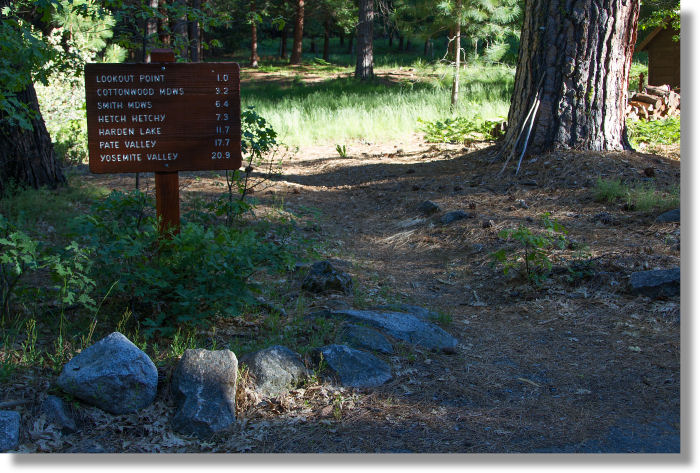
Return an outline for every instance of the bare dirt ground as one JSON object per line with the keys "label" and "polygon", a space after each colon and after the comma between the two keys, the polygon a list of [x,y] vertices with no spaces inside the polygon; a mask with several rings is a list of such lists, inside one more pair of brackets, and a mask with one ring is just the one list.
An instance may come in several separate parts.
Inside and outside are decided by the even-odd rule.
{"label": "bare dirt ground", "polygon": [[[417,135],[398,143],[348,145],[348,157],[340,158],[332,145],[303,149],[284,163],[283,175],[265,190],[254,194],[264,206],[281,206],[298,220],[300,232],[323,243],[323,254],[353,276],[356,295],[309,296],[309,311],[343,302],[356,308],[401,302],[422,306],[446,315],[443,327],[460,341],[455,354],[433,353],[409,347],[384,360],[392,365],[393,380],[379,388],[360,390],[337,387],[328,382],[313,383],[278,399],[256,400],[241,381],[237,431],[207,442],[173,433],[168,425],[173,403],[164,387],[154,405],[133,415],[113,416],[92,408],[80,408],[79,417],[83,426],[78,434],[62,435],[41,419],[37,406],[27,406],[22,451],[195,452],[513,452],[678,451],[680,447],[680,298],[653,300],[627,292],[630,272],[680,265],[680,224],[655,224],[656,213],[641,213],[594,201],[591,190],[598,176],[639,182],[652,167],[659,187],[680,185],[680,166],[676,149],[664,154],[562,152],[527,160],[518,179],[508,172],[499,178],[494,148],[487,144],[471,147],[427,144]],[[574,250],[553,252],[553,277],[538,289],[521,276],[506,275],[491,263],[490,254],[505,245],[498,231],[523,225],[536,229],[545,211],[565,226],[569,240],[587,246],[594,263],[590,273],[569,281],[567,267]],[[183,197],[219,193],[221,178],[204,172],[196,178],[183,173]],[[439,204],[443,212],[462,209],[475,215],[445,226],[417,209],[425,199]],[[114,189],[134,186],[131,177],[85,176],[90,180]],[[51,380],[14,386],[15,392],[39,399]],[[299,294],[299,276],[290,275],[294,282],[283,303],[292,305]]]}

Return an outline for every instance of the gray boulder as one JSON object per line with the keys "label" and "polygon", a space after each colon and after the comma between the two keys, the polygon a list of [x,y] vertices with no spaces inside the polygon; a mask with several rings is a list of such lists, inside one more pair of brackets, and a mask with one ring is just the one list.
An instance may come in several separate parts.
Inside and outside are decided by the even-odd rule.
{"label": "gray boulder", "polygon": [[440,223],[447,225],[452,223],[456,221],[468,218],[474,218],[475,216],[474,214],[465,212],[461,210],[453,211],[447,213],[440,217]]}
{"label": "gray boulder", "polygon": [[234,353],[229,350],[211,351],[203,349],[187,349],[173,372],[171,390],[176,400],[176,411],[172,420],[172,425],[175,430],[188,435],[193,434],[201,438],[208,438],[215,434],[229,430],[235,422],[235,400],[238,362]]}
{"label": "gray boulder", "polygon": [[318,348],[315,353],[317,357],[321,357],[343,386],[360,388],[375,387],[385,383],[392,378],[390,366],[370,353],[354,349],[347,346],[334,344]]}
{"label": "gray boulder", "polygon": [[157,369],[148,356],[119,332],[114,332],[72,358],[64,367],[57,381],[58,386],[66,392],[88,403],[114,414],[122,414],[136,411],[152,403],[156,396],[158,376]]}
{"label": "gray boulder", "polygon": [[18,449],[19,445],[20,417],[19,413],[14,411],[0,411],[0,452],[5,452],[9,450],[14,450]]}
{"label": "gray boulder", "polygon": [[676,267],[665,270],[654,270],[637,272],[630,274],[630,289],[632,293],[646,296],[651,298],[672,297],[680,294],[680,268]]}
{"label": "gray boulder", "polygon": [[662,214],[657,217],[656,220],[657,223],[663,223],[680,222],[681,216],[680,209],[673,209]]}
{"label": "gray boulder", "polygon": [[441,209],[439,205],[429,200],[426,200],[419,205],[418,208],[419,211],[426,215],[431,215],[440,211]]}
{"label": "gray boulder", "polygon": [[60,428],[65,433],[72,433],[77,431],[76,423],[74,417],[69,411],[64,401],[60,398],[53,395],[48,395],[41,404],[41,412],[45,415],[47,420]]}
{"label": "gray boulder", "polygon": [[322,293],[328,291],[339,291],[347,294],[351,294],[353,285],[351,276],[344,272],[337,270],[327,261],[320,261],[312,265],[308,274],[302,282],[302,289],[315,293]]}
{"label": "gray boulder", "polygon": [[417,317],[429,321],[433,321],[441,319],[441,315],[423,307],[414,305],[406,304],[399,304],[394,306],[380,306],[376,308],[384,311],[395,311],[404,312],[413,315]]}
{"label": "gray boulder", "polygon": [[309,376],[309,372],[298,354],[286,347],[277,345],[267,348],[241,358],[241,363],[247,365],[256,382],[256,390],[265,396],[273,397],[288,391],[292,387]]}
{"label": "gray boulder", "polygon": [[376,351],[381,353],[390,354],[394,352],[393,347],[389,341],[378,331],[368,327],[354,324],[349,324],[340,330],[338,337],[338,342],[356,348]]}
{"label": "gray boulder", "polygon": [[442,350],[448,352],[455,352],[458,340],[439,327],[418,317],[404,312],[380,311],[340,310],[332,313],[333,315],[345,317],[354,321],[370,325],[383,331],[394,338],[432,350]]}

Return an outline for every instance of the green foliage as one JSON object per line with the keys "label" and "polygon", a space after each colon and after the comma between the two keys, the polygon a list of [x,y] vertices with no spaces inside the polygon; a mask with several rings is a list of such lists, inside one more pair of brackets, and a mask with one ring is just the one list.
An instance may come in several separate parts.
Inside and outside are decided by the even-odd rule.
{"label": "green foliage", "polygon": [[38,243],[7,220],[1,213],[0,215],[0,307],[3,322],[10,315],[11,301],[21,277],[30,271],[37,269],[41,263],[38,252]]}
{"label": "green foliage", "polygon": [[422,125],[421,129],[426,135],[427,142],[448,143],[467,143],[477,141],[482,141],[494,138],[492,134],[492,130],[496,129],[497,133],[496,138],[500,136],[503,132],[496,127],[506,119],[486,120],[471,119],[466,117],[456,117],[432,122],[428,122],[418,119]]}
{"label": "green foliage", "polygon": [[593,191],[595,201],[610,203],[610,204],[622,201],[625,209],[643,212],[654,210],[665,210],[676,208],[680,205],[680,188],[675,188],[668,190],[658,190],[652,182],[640,183],[633,186],[625,184],[618,179],[601,179],[599,178]]}
{"label": "green foliage", "polygon": [[628,121],[628,135],[631,143],[635,147],[642,143],[670,145],[680,143],[680,133],[681,129],[679,117],[668,117],[663,119],[647,121],[643,120]]}
{"label": "green foliage", "polygon": [[566,230],[559,222],[550,218],[550,213],[545,213],[541,218],[544,229],[539,231],[533,231],[522,225],[515,229],[506,229],[499,232],[499,238],[517,243],[515,247],[507,249],[503,248],[491,254],[492,264],[500,264],[503,268],[504,274],[508,274],[512,269],[519,267],[524,273],[530,283],[538,287],[550,277],[552,267],[551,254],[554,249],[562,250],[567,247]]}
{"label": "green foliage", "polygon": [[622,181],[618,179],[604,179],[598,178],[593,191],[594,199],[599,202],[603,202],[612,203],[628,194],[628,187],[624,185]]}
{"label": "green foliage", "polygon": [[341,145],[337,144],[336,146],[336,150],[340,158],[347,158],[347,149],[345,144]]}
{"label": "green foliage", "polygon": [[85,219],[81,231],[94,254],[93,259],[94,276],[100,287],[108,287],[116,281],[111,298],[114,304],[130,307],[144,329],[144,335],[151,337],[158,333],[165,336],[173,336],[179,327],[191,327],[207,326],[214,318],[238,316],[243,306],[256,303],[252,294],[257,290],[248,279],[259,270],[279,271],[287,268],[294,259],[290,253],[276,242],[273,234],[261,234],[253,228],[246,228],[217,225],[209,226],[191,222],[183,224],[179,233],[167,238],[160,237],[156,219],[147,213],[149,198],[140,192],[134,191],[127,194],[115,192],[93,208],[92,214]]}

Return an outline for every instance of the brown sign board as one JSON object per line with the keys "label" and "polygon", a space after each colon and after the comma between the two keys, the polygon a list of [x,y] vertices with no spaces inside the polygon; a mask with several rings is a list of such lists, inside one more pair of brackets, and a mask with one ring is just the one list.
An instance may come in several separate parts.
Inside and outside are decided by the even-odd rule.
{"label": "brown sign board", "polygon": [[148,64],[86,64],[85,79],[88,134],[89,166],[92,173],[172,172],[190,170],[213,170],[238,169],[241,165],[240,89],[239,66],[235,63],[152,63]]}

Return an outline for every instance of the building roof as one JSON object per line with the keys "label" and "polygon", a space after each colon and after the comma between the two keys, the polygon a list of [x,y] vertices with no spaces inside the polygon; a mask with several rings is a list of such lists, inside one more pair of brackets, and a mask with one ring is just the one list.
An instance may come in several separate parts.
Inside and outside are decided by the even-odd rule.
{"label": "building roof", "polygon": [[649,44],[660,32],[664,30],[669,26],[668,22],[664,22],[664,23],[656,28],[641,42],[637,48],[637,50],[642,51],[646,49]]}

